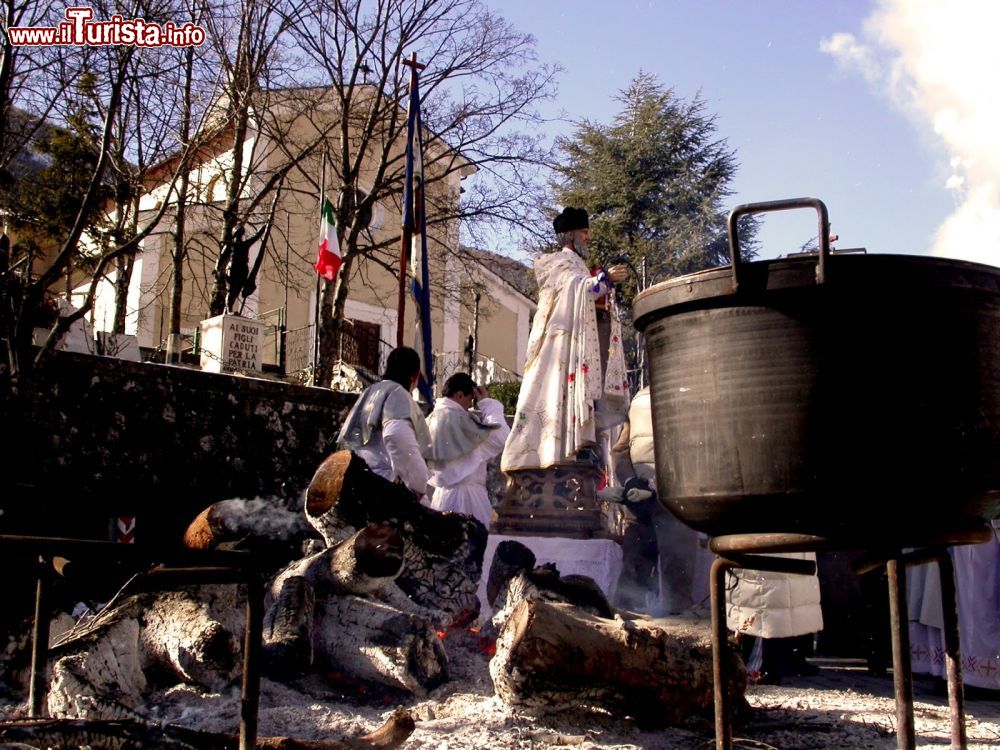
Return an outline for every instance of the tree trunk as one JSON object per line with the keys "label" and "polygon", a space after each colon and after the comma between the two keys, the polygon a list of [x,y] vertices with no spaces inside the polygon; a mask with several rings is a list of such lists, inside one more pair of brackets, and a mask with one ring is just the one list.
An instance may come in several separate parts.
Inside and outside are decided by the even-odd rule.
{"label": "tree trunk", "polygon": [[[334,282],[320,282],[321,292],[319,307],[319,319],[315,322],[319,329],[319,344],[315,369],[314,385],[328,387],[332,379],[334,365],[339,356],[339,341],[348,289],[348,280],[352,265],[353,255],[344,251],[344,262]],[[341,240],[341,249],[345,249],[345,243]]]}
{"label": "tree trunk", "polygon": [[[583,708],[607,709],[616,715],[628,715],[644,726],[682,725],[691,715],[713,716],[713,684],[710,633],[706,625],[678,619],[603,619],[583,612],[572,605],[525,599],[515,606],[499,633],[496,654],[489,665],[497,695],[507,704],[541,712]],[[746,670],[735,646],[730,643],[725,657],[730,663],[727,672],[732,676],[729,690],[735,702],[742,700],[746,685]]]}

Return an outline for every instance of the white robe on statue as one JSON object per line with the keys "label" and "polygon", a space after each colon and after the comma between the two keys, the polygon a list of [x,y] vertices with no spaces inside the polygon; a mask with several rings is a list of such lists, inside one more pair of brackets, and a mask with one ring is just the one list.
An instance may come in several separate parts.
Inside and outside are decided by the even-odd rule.
{"label": "white robe on statue", "polygon": [[595,445],[598,428],[594,402],[603,398],[619,400],[623,416],[629,397],[622,347],[620,322],[613,315],[606,374],[602,368],[595,300],[609,291],[607,285],[593,277],[583,260],[572,250],[564,249],[559,252],[541,255],[534,266],[540,290],[538,307],[529,337],[524,378],[520,390],[514,421],[501,461],[502,471],[542,468],[574,459],[579,450]]}
{"label": "white robe on statue", "polygon": [[427,420],[431,436],[433,458],[430,462],[431,474],[429,484],[434,488],[430,506],[436,510],[457,512],[473,516],[489,528],[493,512],[486,485],[487,463],[501,452],[510,430],[503,412],[503,405],[495,399],[485,398],[479,401],[480,420],[449,397],[436,399],[434,409]]}

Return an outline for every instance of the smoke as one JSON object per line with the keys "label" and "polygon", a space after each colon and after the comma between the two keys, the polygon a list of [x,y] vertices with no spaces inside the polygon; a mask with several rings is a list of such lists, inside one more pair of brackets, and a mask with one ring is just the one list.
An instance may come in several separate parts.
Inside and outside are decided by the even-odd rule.
{"label": "smoke", "polygon": [[248,499],[234,498],[219,502],[214,507],[215,515],[229,536],[244,536],[274,540],[295,540],[308,536],[311,529],[301,508],[288,509],[282,500],[275,498],[260,498]]}
{"label": "smoke", "polygon": [[996,29],[1000,27],[1000,3],[977,0],[881,0],[864,22],[861,38],[841,31],[821,41],[820,50],[832,56],[842,67],[858,74],[909,115],[920,130],[943,145],[949,151],[951,172],[942,182],[942,189],[952,192],[956,207],[936,232],[931,254],[1000,265],[1000,98],[996,94],[1000,72],[1000,45],[996,44]]}

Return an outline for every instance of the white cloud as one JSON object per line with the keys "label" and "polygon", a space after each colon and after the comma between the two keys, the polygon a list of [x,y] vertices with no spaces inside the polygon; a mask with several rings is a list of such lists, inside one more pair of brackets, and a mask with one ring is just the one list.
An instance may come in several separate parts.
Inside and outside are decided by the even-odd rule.
{"label": "white cloud", "polygon": [[951,155],[952,174],[945,186],[958,200],[956,209],[938,230],[932,253],[939,256],[972,259],[1000,266],[1000,95],[1000,45],[996,44],[996,29],[1000,27],[1000,2],[977,0],[882,0],[863,25],[864,43],[845,33],[835,34],[823,41],[820,48],[882,88],[883,93],[909,113],[919,127],[941,141]]}
{"label": "white cloud", "polygon": [[867,80],[874,83],[881,78],[882,72],[879,64],[872,50],[860,42],[853,34],[845,32],[838,32],[820,42],[820,50],[834,57],[842,67],[853,72],[859,73]]}
{"label": "white cloud", "polygon": [[965,191],[963,199],[958,207],[936,231],[934,255],[996,265],[1000,264],[1000,192],[996,182],[979,184]]}
{"label": "white cloud", "polygon": [[965,180],[963,176],[959,174],[952,174],[945,183],[945,188],[948,190],[960,190],[965,185]]}

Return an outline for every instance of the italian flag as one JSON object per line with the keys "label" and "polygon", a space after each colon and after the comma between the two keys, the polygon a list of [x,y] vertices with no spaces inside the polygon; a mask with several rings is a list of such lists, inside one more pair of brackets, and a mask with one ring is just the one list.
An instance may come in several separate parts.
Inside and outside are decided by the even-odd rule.
{"label": "italian flag", "polygon": [[320,226],[320,235],[317,259],[315,265],[317,272],[329,281],[334,281],[342,263],[342,257],[337,236],[332,204],[324,195],[322,206]]}

